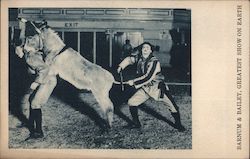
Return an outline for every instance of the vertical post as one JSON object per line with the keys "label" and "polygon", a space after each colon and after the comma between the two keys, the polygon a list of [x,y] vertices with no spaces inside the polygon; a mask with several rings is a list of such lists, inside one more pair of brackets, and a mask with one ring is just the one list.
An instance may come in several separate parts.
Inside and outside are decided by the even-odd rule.
{"label": "vertical post", "polygon": [[97,64],[96,63],[96,33],[94,30],[93,35],[93,63]]}
{"label": "vertical post", "polygon": [[77,31],[78,40],[77,43],[78,43],[77,46],[78,51],[80,54],[80,31]]}
{"label": "vertical post", "polygon": [[112,41],[113,33],[109,34],[109,67],[112,67]]}
{"label": "vertical post", "polygon": [[62,31],[62,36],[63,42],[65,38],[64,35],[64,31]]}
{"label": "vertical post", "polygon": [[183,31],[181,31],[181,44],[185,44],[185,32]]}
{"label": "vertical post", "polygon": [[14,39],[14,26],[11,26],[11,39],[9,40],[13,41]]}

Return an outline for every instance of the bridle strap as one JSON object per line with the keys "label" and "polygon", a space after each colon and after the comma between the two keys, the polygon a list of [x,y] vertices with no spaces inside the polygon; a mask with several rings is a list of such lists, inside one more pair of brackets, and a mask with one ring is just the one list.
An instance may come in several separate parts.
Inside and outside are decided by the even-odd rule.
{"label": "bridle strap", "polygon": [[31,20],[30,22],[38,33],[41,34],[41,33],[40,29],[35,26],[35,25]]}
{"label": "bridle strap", "polygon": [[60,55],[60,54],[69,48],[66,44],[58,54],[56,54],[56,56]]}

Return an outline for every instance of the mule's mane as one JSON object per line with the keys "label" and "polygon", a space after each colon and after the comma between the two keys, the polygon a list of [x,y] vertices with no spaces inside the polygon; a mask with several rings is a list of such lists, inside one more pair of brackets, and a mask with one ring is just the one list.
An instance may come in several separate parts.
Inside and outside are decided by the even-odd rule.
{"label": "mule's mane", "polygon": [[59,37],[58,33],[53,30],[52,29],[48,27],[47,29],[47,27],[42,29],[42,34],[43,38],[42,38],[44,42],[44,51],[46,54],[53,53],[58,53],[65,45],[61,38]]}

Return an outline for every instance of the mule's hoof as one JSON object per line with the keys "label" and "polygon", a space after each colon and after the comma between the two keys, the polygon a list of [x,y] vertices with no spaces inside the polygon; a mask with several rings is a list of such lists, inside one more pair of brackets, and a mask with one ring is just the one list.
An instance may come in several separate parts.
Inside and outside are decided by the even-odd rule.
{"label": "mule's hoof", "polygon": [[181,125],[177,125],[176,128],[179,132],[184,132],[186,130],[184,126]]}

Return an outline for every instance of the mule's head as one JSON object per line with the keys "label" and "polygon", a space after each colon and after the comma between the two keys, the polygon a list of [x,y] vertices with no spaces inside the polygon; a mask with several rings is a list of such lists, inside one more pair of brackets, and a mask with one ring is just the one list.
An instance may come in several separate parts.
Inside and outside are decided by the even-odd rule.
{"label": "mule's head", "polygon": [[20,32],[18,43],[16,43],[16,53],[20,58],[22,54],[22,53],[20,48],[24,48],[22,50],[25,52],[36,52],[41,49],[43,48],[43,44],[41,40],[40,33],[41,35],[41,29],[47,25],[47,23],[46,21],[38,22],[40,23],[29,21],[23,18],[18,18],[19,22],[19,26]]}
{"label": "mule's head", "polygon": [[47,26],[47,22],[44,20],[40,22],[36,22],[27,20],[23,18],[17,18],[19,22],[19,28],[21,31],[20,35],[20,39],[25,38],[29,36],[32,36],[36,34],[40,34],[41,33],[41,29]]}
{"label": "mule's head", "polygon": [[46,55],[52,52],[59,52],[65,45],[64,43],[58,34],[48,26],[46,21],[38,22],[29,21],[22,18],[19,18],[20,36],[20,38],[22,42],[22,46],[24,52],[35,52],[39,50],[43,50],[41,51]]}

